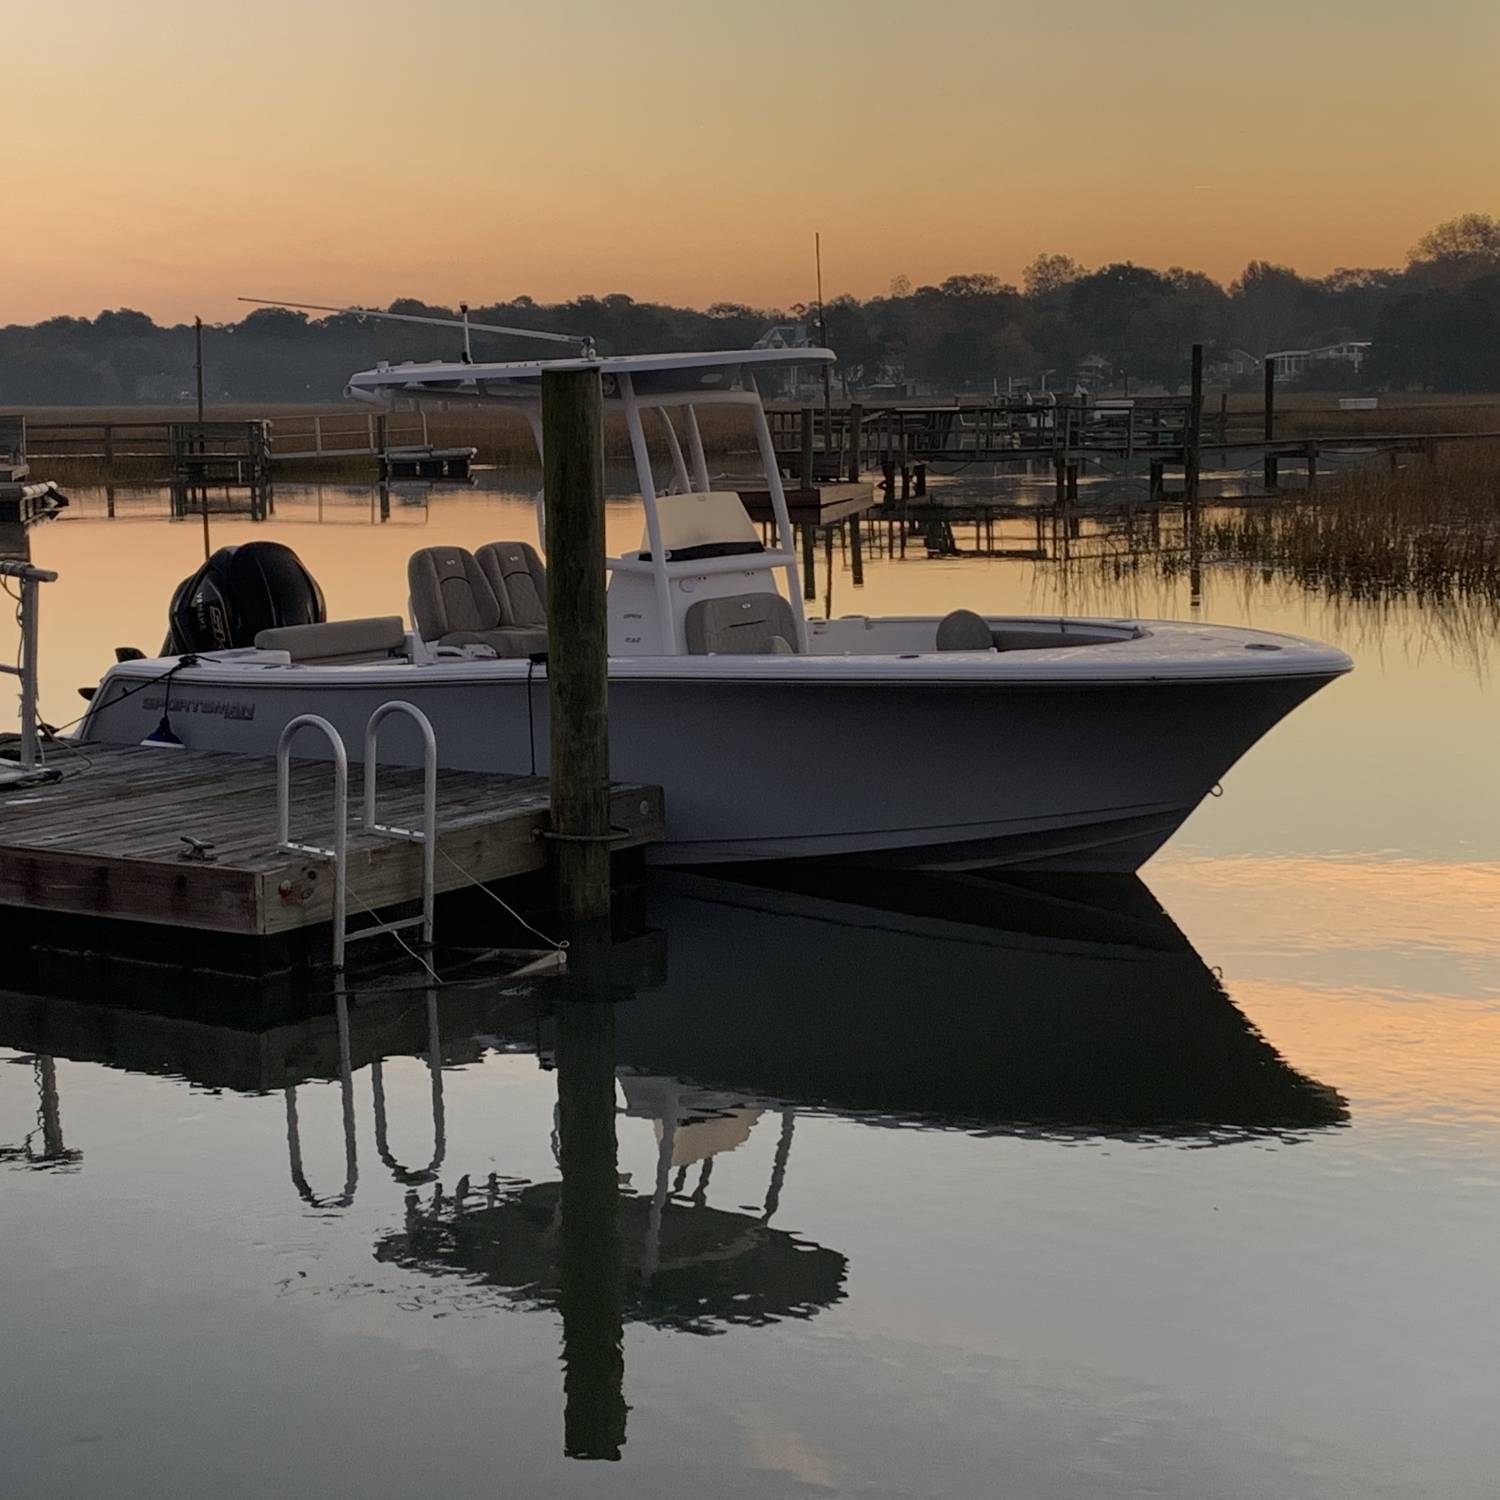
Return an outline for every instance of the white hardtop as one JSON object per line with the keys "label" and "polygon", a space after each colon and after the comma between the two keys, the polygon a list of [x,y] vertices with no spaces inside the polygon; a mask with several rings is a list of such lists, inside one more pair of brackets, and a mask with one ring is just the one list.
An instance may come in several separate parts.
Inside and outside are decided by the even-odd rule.
{"label": "white hardtop", "polygon": [[618,397],[623,393],[618,377],[683,377],[670,383],[677,389],[711,395],[715,389],[728,389],[741,369],[758,366],[829,365],[837,359],[832,350],[820,348],[680,352],[488,362],[414,362],[382,366],[351,375],[345,393],[355,399],[381,401],[425,394],[440,398],[464,397],[500,400],[537,400],[541,375],[549,370],[572,371],[597,368],[605,378],[605,398]]}

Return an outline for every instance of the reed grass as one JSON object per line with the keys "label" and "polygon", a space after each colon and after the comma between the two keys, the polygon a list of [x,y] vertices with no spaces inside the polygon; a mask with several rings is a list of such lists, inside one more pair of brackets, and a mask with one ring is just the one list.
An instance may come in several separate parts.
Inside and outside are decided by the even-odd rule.
{"label": "reed grass", "polygon": [[[1445,433],[1500,432],[1500,395],[1485,393],[1470,395],[1403,393],[1379,396],[1376,410],[1343,410],[1338,406],[1339,395],[1314,392],[1278,393],[1275,402],[1275,433],[1278,438],[1379,435],[1421,435]],[[1232,432],[1242,433],[1253,426],[1258,436],[1262,406],[1261,394],[1233,393],[1227,402]],[[1211,434],[1217,414],[1217,396],[1210,394],[1205,401],[1205,428]]]}
{"label": "reed grass", "polygon": [[1351,599],[1405,597],[1427,604],[1466,598],[1500,603],[1500,442],[1465,445],[1439,452],[1435,462],[1416,460],[1397,472],[1371,467],[1349,471],[1320,485],[1315,494],[1243,511],[1218,513],[1203,523],[1201,542],[1204,557],[1272,568],[1290,575],[1306,586]]}

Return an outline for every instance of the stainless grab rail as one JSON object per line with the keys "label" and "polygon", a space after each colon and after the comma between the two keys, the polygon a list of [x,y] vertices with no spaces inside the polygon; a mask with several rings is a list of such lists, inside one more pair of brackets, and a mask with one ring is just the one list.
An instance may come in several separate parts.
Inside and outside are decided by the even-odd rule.
{"label": "stainless grab rail", "polygon": [[[355,938],[421,925],[421,943],[430,948],[434,936],[437,768],[437,747],[434,729],[425,714],[409,702],[393,699],[376,708],[368,721],[364,737],[363,820],[365,831],[392,839],[421,845],[423,866],[422,912],[421,918],[405,918],[365,928],[354,934]],[[378,763],[377,746],[379,726],[396,713],[412,719],[423,738],[423,827],[418,831],[378,822],[376,812]]]}
{"label": "stainless grab rail", "polygon": [[[342,976],[346,941],[347,864],[347,803],[348,759],[343,740],[332,724],[317,714],[302,714],[290,720],[281,731],[276,747],[277,800],[277,848],[332,859],[334,866],[333,965],[336,975]],[[304,728],[319,729],[330,742],[334,755],[334,847],[330,848],[293,841],[290,837],[290,786],[289,765],[291,741]]]}

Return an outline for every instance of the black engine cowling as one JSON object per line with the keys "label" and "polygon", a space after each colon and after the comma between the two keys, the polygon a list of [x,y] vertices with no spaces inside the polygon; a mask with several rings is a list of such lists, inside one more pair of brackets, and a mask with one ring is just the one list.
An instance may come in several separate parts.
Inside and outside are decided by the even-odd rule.
{"label": "black engine cowling", "polygon": [[327,614],[321,589],[293,550],[277,542],[259,541],[218,549],[198,570],[179,585],[169,607],[169,631],[164,655],[252,646],[258,632],[276,627],[324,622]]}

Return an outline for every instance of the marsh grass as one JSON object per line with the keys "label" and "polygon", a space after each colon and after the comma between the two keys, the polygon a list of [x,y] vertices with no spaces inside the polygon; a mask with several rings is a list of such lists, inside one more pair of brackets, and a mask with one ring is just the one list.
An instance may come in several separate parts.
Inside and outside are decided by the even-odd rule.
{"label": "marsh grass", "polygon": [[[1275,433],[1278,438],[1380,435],[1421,435],[1445,433],[1500,432],[1500,396],[1489,394],[1462,395],[1403,393],[1379,396],[1377,410],[1349,411],[1338,408],[1339,395],[1313,392],[1278,393],[1275,406]],[[1253,429],[1258,436],[1262,406],[1260,394],[1232,393],[1228,405],[1231,431],[1241,435]],[[1205,402],[1205,429],[1212,433],[1217,414],[1217,396],[1210,393]]]}
{"label": "marsh grass", "polygon": [[1427,604],[1468,598],[1500,604],[1500,442],[1458,447],[1439,453],[1436,462],[1415,461],[1396,473],[1371,467],[1349,471],[1321,485],[1315,496],[1238,511],[1216,513],[1203,523],[1200,542],[1204,558],[1268,567],[1332,595],[1355,599],[1410,598]]}

